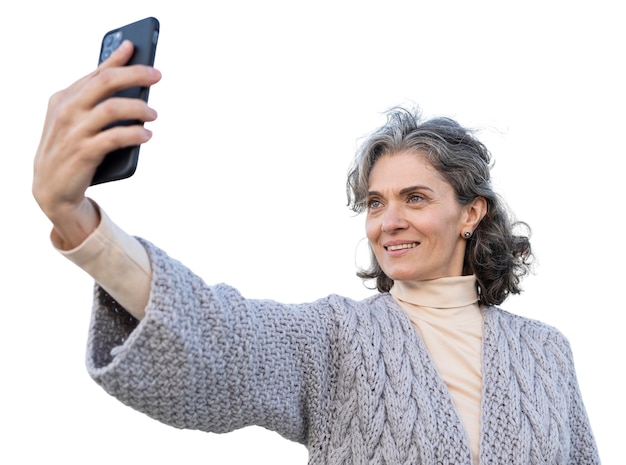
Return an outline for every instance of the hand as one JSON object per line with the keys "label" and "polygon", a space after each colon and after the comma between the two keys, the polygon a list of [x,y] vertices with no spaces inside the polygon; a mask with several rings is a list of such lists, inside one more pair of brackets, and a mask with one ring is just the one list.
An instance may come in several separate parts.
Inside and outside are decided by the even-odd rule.
{"label": "hand", "polygon": [[93,72],[79,80],[66,89],[56,93],[50,98],[40,143],[35,157],[32,192],[41,209],[53,223],[53,234],[57,246],[66,249],[78,246],[99,224],[99,212],[85,195],[97,167],[108,152],[126,146],[139,145],[151,139],[152,133],[141,125],[117,126],[102,131],[103,127],[120,120],[136,120],[147,122],[155,120],[157,116],[156,112],[140,99],[108,98],[117,91],[134,86],[148,87],[158,82],[162,76],[156,69],[142,65],[122,66],[130,59],[133,49],[132,43],[125,40],[114,53]]}

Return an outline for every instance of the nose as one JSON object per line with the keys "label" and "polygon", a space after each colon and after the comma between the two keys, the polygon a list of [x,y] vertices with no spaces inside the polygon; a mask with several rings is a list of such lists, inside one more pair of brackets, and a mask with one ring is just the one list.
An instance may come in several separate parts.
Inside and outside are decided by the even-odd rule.
{"label": "nose", "polygon": [[382,217],[381,227],[381,231],[387,233],[393,233],[393,232],[405,229],[408,227],[408,223],[403,214],[401,209],[393,205],[388,205]]}

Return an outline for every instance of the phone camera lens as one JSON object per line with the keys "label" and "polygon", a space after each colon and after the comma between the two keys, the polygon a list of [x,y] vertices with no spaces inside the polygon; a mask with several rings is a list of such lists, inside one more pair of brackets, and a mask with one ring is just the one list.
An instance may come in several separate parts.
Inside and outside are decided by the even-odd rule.
{"label": "phone camera lens", "polygon": [[101,61],[105,60],[118,48],[122,41],[122,31],[117,31],[107,35],[104,40],[103,43],[101,55]]}

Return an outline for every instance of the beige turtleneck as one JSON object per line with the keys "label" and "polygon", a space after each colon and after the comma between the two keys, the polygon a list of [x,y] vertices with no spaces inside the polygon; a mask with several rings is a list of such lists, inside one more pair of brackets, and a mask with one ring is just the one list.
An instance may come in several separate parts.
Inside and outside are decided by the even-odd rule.
{"label": "beige turtleneck", "polygon": [[478,302],[475,276],[462,276],[442,278],[414,283],[396,282],[390,292],[408,316],[424,342],[438,371],[448,388],[460,419],[466,431],[474,460],[477,464],[480,439],[480,417],[482,382],[481,363],[482,341],[482,316]]}

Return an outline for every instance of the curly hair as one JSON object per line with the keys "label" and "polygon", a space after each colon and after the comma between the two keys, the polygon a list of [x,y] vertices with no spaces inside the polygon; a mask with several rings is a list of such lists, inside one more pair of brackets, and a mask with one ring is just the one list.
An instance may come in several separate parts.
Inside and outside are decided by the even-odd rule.
{"label": "curly hair", "polygon": [[[520,283],[523,277],[529,273],[533,257],[529,238],[530,229],[526,223],[516,221],[500,196],[492,189],[490,172],[492,164],[492,157],[486,146],[475,137],[472,132],[450,118],[440,117],[423,121],[419,109],[410,110],[396,107],[387,112],[387,123],[374,132],[361,144],[348,174],[346,187],[349,207],[358,214],[367,210],[366,201],[369,185],[369,176],[377,160],[382,156],[407,151],[413,151],[426,154],[428,161],[454,189],[456,200],[462,205],[467,205],[480,196],[487,201],[487,213],[467,242],[462,273],[476,275],[479,303],[487,305],[499,305],[511,294],[519,294],[521,290]],[[382,270],[370,246],[371,263],[368,269],[359,269],[356,275],[365,280],[375,279],[377,291],[388,292],[394,283]]]}

